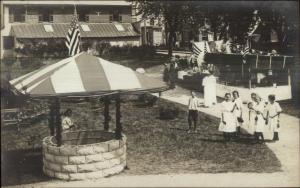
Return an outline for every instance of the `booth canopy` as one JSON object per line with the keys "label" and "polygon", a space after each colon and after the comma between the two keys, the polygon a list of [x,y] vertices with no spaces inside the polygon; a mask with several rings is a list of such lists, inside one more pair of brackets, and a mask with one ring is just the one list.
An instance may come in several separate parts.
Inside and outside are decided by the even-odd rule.
{"label": "booth canopy", "polygon": [[116,93],[124,93],[157,92],[167,90],[168,86],[161,80],[138,73],[127,67],[117,64],[115,64],[101,58],[90,55],[84,52],[76,55],[62,60],[54,64],[46,66],[10,81],[10,84],[18,91],[23,94],[27,94],[32,97],[61,96],[77,96],[100,95],[104,95]]}
{"label": "booth canopy", "polygon": [[[294,63],[294,57],[290,56],[281,56],[283,55],[277,56],[264,55],[248,54],[250,55],[246,55],[246,65],[252,67],[250,68],[263,69],[283,69],[289,66]],[[219,65],[240,65],[240,67],[243,63],[243,56],[240,54],[224,54],[212,53],[208,53],[205,55],[205,59],[206,63],[210,64]]]}

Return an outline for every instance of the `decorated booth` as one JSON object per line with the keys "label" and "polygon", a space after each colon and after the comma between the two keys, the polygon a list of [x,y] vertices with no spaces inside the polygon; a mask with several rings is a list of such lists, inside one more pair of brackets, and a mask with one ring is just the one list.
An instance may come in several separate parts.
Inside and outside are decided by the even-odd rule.
{"label": "decorated booth", "polygon": [[241,98],[246,101],[250,101],[250,94],[253,92],[259,94],[263,99],[267,100],[268,95],[272,94],[276,94],[276,100],[282,100],[291,99],[291,66],[294,62],[294,57],[290,56],[276,55],[269,55],[249,54],[245,56],[243,62],[243,55],[239,54],[227,54],[207,53],[205,56],[206,63],[214,65],[218,79],[217,88],[217,96],[224,97],[225,93],[234,91],[235,90],[239,91]]}

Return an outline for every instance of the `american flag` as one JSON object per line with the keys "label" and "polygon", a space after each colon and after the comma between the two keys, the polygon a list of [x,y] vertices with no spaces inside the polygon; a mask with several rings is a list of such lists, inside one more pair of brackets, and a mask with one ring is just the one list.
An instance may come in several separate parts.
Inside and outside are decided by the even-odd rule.
{"label": "american flag", "polygon": [[72,20],[66,37],[67,41],[66,40],[66,45],[69,50],[69,56],[74,56],[74,55],[79,53],[80,51],[80,33],[78,21],[77,12],[75,7],[73,19]]}
{"label": "american flag", "polygon": [[206,40],[204,43],[204,53],[205,55],[208,51],[207,52]]}
{"label": "american flag", "polygon": [[192,51],[194,55],[195,59],[198,59],[199,54],[202,52],[195,44],[194,42],[192,45]]}
{"label": "american flag", "polygon": [[249,38],[246,43],[246,47],[245,45],[243,52],[242,50],[242,55],[243,63],[246,63],[246,55],[249,54],[250,54],[250,49],[249,42]]}
{"label": "american flag", "polygon": [[258,17],[256,22],[255,23],[251,23],[248,29],[248,33],[247,31],[248,36],[252,36],[260,24],[261,23],[261,19],[262,18]]}

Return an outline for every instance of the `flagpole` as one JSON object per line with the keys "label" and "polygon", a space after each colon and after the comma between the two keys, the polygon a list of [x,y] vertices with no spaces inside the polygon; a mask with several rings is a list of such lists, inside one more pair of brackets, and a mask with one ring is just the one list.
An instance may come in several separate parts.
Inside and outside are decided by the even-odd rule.
{"label": "flagpole", "polygon": [[[74,15],[75,15],[77,20],[78,26],[80,25],[79,22],[79,20],[77,12],[76,4],[74,2]],[[79,42],[78,40],[79,44],[79,51],[83,50],[82,49],[81,35],[79,38]]]}

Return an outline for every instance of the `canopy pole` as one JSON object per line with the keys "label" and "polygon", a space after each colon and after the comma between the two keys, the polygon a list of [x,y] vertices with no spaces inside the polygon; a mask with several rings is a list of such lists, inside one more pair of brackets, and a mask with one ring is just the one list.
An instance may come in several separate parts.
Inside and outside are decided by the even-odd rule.
{"label": "canopy pole", "polygon": [[121,105],[120,105],[121,103],[120,98],[120,94],[117,94],[116,97],[116,133],[115,131],[116,135],[115,134],[116,138],[117,139],[121,139],[122,137],[122,126],[120,121],[121,119],[121,114],[120,109]]}
{"label": "canopy pole", "polygon": [[288,68],[288,85],[291,86],[291,77],[290,68]]}
{"label": "canopy pole", "polygon": [[104,99],[104,130],[107,131],[109,130],[109,120],[110,122],[109,115],[109,111],[110,99],[107,95]]}
{"label": "canopy pole", "polygon": [[55,121],[56,135],[57,147],[60,147],[62,144],[62,133],[61,120],[60,107],[60,103],[59,98],[55,98],[55,103],[54,101],[55,109],[54,113],[55,115]]}

